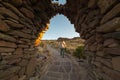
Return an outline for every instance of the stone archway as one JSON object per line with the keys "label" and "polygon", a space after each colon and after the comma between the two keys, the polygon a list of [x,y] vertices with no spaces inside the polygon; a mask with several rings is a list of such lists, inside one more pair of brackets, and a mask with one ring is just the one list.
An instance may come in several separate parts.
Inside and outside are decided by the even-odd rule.
{"label": "stone archway", "polygon": [[[0,3],[0,79],[3,80],[19,80],[28,79],[33,76],[34,73],[35,75],[36,63],[36,55],[35,41],[39,35],[39,32],[41,32],[46,29],[47,23],[49,23],[49,19],[54,15],[56,14],[54,8],[50,2],[50,0],[43,0],[38,3],[38,1],[36,0],[25,0],[27,1],[19,0],[11,0],[13,1],[5,0],[1,0]],[[47,14],[46,12],[47,10]]]}
{"label": "stone archway", "polygon": [[65,15],[71,22],[71,23],[75,25],[75,28],[78,33],[80,33],[81,37],[86,40],[85,47],[85,52],[88,57],[89,66],[91,70],[88,72],[91,78],[93,77],[94,78],[90,80],[94,80],[95,76],[90,75],[95,73],[98,76],[102,77],[103,79],[110,80],[119,80],[120,76],[120,63],[119,65],[120,56],[119,58],[120,52],[120,20],[119,16],[120,10],[120,1],[118,0],[98,0],[100,1],[94,0],[77,0],[75,1],[71,0],[67,0],[67,1],[66,5],[60,6],[56,4],[53,5],[50,0],[40,0],[42,1],[34,0],[10,0],[12,1],[6,0],[1,0],[0,3],[0,79],[6,80],[10,79],[11,80],[17,80],[20,78],[25,78],[25,76],[28,80],[30,76],[32,76],[36,66],[32,66],[35,61],[35,49],[34,42],[38,36],[39,32],[41,32],[45,27],[47,22],[48,24],[49,22],[50,17],[51,18],[58,13]]}

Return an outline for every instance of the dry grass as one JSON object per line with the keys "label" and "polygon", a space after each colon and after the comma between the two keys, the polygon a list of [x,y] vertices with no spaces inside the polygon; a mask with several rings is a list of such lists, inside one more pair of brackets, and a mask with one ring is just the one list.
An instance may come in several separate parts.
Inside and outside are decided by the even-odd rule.
{"label": "dry grass", "polygon": [[[84,40],[80,38],[73,38],[75,39],[71,39],[63,40],[66,42],[67,48],[67,53],[73,54],[73,53],[78,46],[84,46]],[[43,43],[49,44],[53,47],[58,49],[59,47],[59,42],[56,40],[46,40],[42,42],[45,42]]]}

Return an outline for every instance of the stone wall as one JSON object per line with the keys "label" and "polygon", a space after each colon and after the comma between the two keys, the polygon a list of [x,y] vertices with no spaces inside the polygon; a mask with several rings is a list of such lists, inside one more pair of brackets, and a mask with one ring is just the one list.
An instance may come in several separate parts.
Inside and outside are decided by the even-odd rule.
{"label": "stone wall", "polygon": [[65,15],[71,22],[75,27],[76,31],[79,33],[82,38],[86,40],[85,45],[85,54],[87,55],[88,63],[88,79],[91,80],[96,80],[100,79],[107,80],[119,80],[120,78],[120,63],[119,65],[120,57],[120,5],[120,1],[118,0],[67,0],[67,4],[63,5],[53,4],[52,5],[50,0],[0,0],[0,80],[22,80],[26,79],[27,80],[31,77],[35,75],[36,63],[36,51],[37,51],[34,45],[34,42],[38,36],[41,31],[45,29],[46,23],[49,23],[49,20],[58,13]]}
{"label": "stone wall", "polygon": [[76,25],[75,26],[76,31],[79,33],[82,38],[86,40],[85,45],[85,53],[88,57],[89,67],[88,65],[89,72],[88,70],[89,79],[92,80],[119,80],[120,78],[120,39],[120,1],[118,0],[75,0],[68,0],[67,4],[64,6],[65,8],[64,10],[60,10],[61,13],[68,17],[72,24]]}
{"label": "stone wall", "polygon": [[[47,22],[48,23],[49,23],[49,19],[54,15],[57,14],[53,11],[55,10],[51,7],[49,6],[51,5],[50,0],[45,0],[47,1],[41,0],[39,1],[42,1],[37,3],[37,0],[0,0],[0,80],[24,80],[31,79],[29,78],[36,75],[36,71],[35,71],[37,66],[36,55],[36,51],[37,51],[34,45],[34,43],[38,36],[41,31],[45,28]],[[50,14],[46,14],[45,11],[48,11],[48,12]],[[50,5],[46,5],[46,3],[48,4]],[[51,9],[51,12],[49,12],[50,11]],[[38,70],[37,72],[39,72]]]}

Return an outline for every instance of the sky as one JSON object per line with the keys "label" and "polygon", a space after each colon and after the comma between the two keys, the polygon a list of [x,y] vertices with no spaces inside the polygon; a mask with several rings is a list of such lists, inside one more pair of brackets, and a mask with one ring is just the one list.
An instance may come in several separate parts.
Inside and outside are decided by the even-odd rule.
{"label": "sky", "polygon": [[[42,39],[45,40],[52,40],[60,38],[58,37],[68,38],[79,37],[79,35],[76,31],[75,33],[74,25],[70,23],[70,21],[63,15],[59,15],[59,14],[55,16],[50,20],[50,25],[48,31],[46,31]],[[60,4],[65,4],[66,2],[65,1],[67,0],[59,0],[60,2]]]}
{"label": "sky", "polygon": [[[66,0],[59,0],[57,1],[61,4],[65,4],[66,2]],[[53,2],[56,2],[56,0],[53,0]]]}
{"label": "sky", "polygon": [[63,15],[56,15],[58,16],[53,16],[55,17],[50,20],[50,24],[49,28],[45,33],[43,37],[43,40],[49,40],[58,39],[60,37],[68,38],[79,37],[79,35],[76,31],[75,33],[74,25],[70,23],[70,21]]}

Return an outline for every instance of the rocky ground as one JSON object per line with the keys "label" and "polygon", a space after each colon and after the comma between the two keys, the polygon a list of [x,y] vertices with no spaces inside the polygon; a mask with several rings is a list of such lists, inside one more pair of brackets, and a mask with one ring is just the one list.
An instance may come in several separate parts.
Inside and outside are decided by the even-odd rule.
{"label": "rocky ground", "polygon": [[60,56],[59,50],[51,47],[49,45],[48,48],[50,50],[52,54],[51,59],[51,63],[50,63],[48,68],[46,70],[44,75],[41,75],[43,76],[39,79],[42,80],[88,80],[86,79],[85,78],[87,74],[85,68],[84,68],[77,63],[79,62],[75,62],[77,61],[71,56],[67,54],[66,54],[64,58]]}

